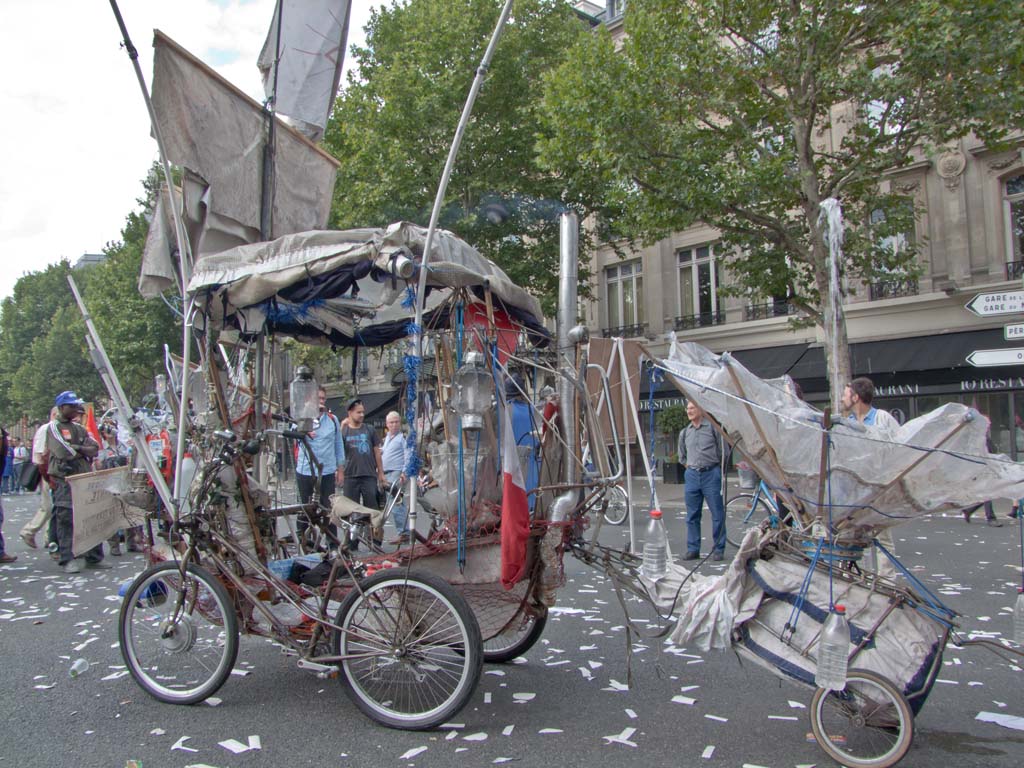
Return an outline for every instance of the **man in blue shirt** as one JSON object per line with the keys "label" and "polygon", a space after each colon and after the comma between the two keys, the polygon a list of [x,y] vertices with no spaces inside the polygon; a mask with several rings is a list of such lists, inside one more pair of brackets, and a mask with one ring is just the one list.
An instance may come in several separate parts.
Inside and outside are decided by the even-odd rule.
{"label": "man in blue shirt", "polygon": [[[326,408],[326,391],[322,386],[318,391],[320,415],[314,422],[312,431],[308,433],[309,441],[315,458],[321,465],[319,476],[320,482],[320,502],[325,505],[330,497],[335,494],[337,483],[342,480],[345,455],[340,425],[337,418]],[[308,503],[312,496],[316,474],[316,468],[312,466],[307,452],[300,446],[296,467],[296,479],[301,504]],[[299,524],[300,533],[306,529],[306,523],[300,519]]]}
{"label": "man in blue shirt", "polygon": [[700,558],[702,508],[706,500],[712,519],[712,560],[723,561],[726,539],[725,513],[721,489],[721,467],[723,451],[722,438],[704,417],[704,413],[692,400],[687,403],[686,412],[690,422],[679,434],[677,448],[679,460],[686,468],[684,473],[687,534],[687,550],[684,560],[696,560]]}
{"label": "man in blue shirt", "polygon": [[[386,424],[387,432],[383,440],[382,455],[383,470],[389,487],[406,482],[405,470],[411,450],[408,446],[406,437],[401,428],[401,418],[399,412],[391,411],[386,415]],[[398,536],[389,543],[400,544],[408,542],[410,538],[410,531],[408,525],[408,513],[404,503],[396,503],[393,508],[394,522]]]}

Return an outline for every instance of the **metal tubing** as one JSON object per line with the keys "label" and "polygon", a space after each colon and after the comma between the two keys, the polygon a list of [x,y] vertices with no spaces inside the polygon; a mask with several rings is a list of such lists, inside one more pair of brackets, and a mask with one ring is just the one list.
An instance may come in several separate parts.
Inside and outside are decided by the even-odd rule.
{"label": "metal tubing", "polygon": [[[557,340],[557,356],[560,373],[558,385],[565,441],[570,451],[575,453],[578,446],[578,427],[573,416],[576,411],[576,388],[573,383],[576,378],[575,363],[575,345],[569,334],[576,322],[578,290],[578,218],[574,212],[566,211],[560,215],[560,265],[556,336]],[[564,461],[564,483],[571,486],[578,482],[578,469],[573,456]]]}

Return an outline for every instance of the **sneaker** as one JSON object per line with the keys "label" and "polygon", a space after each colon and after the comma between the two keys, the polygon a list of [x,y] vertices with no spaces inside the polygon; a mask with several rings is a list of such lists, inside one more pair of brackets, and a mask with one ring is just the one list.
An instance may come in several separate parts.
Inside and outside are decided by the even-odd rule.
{"label": "sneaker", "polygon": [[721,552],[717,551],[713,553],[712,558],[713,561],[722,561],[724,558],[724,554]]}
{"label": "sneaker", "polygon": [[700,555],[699,552],[687,552],[685,556],[682,559],[685,561],[691,561],[700,559]]}
{"label": "sneaker", "polygon": [[9,564],[18,560],[17,556],[11,555],[6,553],[1,555],[0,556],[0,565]]}
{"label": "sneaker", "polygon": [[33,549],[37,549],[38,545],[35,539],[35,533],[30,533],[24,530],[19,533],[21,539],[29,548]]}
{"label": "sneaker", "polygon": [[116,542],[109,545],[109,553],[113,556],[122,556],[122,550],[120,544]]}
{"label": "sneaker", "polygon": [[86,567],[90,569],[97,570],[108,570],[113,568],[113,566],[105,561],[90,561],[86,560]]}
{"label": "sneaker", "polygon": [[78,560],[74,559],[69,561],[62,566],[65,573],[70,574],[77,574],[81,572],[81,566],[78,561]]}
{"label": "sneaker", "polygon": [[987,525],[990,527],[1002,527],[1003,524],[999,522],[994,518],[987,520]]}

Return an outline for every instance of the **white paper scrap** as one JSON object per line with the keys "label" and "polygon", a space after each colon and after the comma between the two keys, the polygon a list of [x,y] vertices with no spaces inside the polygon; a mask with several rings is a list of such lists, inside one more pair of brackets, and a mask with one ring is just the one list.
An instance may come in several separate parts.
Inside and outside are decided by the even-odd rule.
{"label": "white paper scrap", "polygon": [[788,700],[788,704],[790,708],[799,709],[806,709],[806,705],[800,702],[792,700]]}
{"label": "white paper scrap", "polygon": [[445,740],[448,741],[454,740],[459,735],[457,730],[452,730],[446,735]]}
{"label": "white paper scrap", "polygon": [[1010,715],[983,711],[978,713],[975,719],[980,721],[993,723],[1008,728],[1021,731],[1024,731],[1024,717]]}
{"label": "white paper scrap", "polygon": [[626,727],[621,733],[613,735],[609,735],[602,737],[606,742],[606,746],[615,743],[636,748],[638,745],[634,742],[630,740],[631,736],[635,733],[637,729],[633,727]]}
{"label": "white paper scrap", "polygon": [[705,748],[701,754],[701,758],[706,759],[710,759],[713,755],[715,750],[715,746],[710,745],[705,747]]}
{"label": "white paper scrap", "polygon": [[248,745],[250,750],[257,751],[261,750],[261,739],[259,735],[250,735],[248,738]]}
{"label": "white paper scrap", "polygon": [[532,700],[536,697],[536,694],[531,692],[522,692],[518,693],[513,693],[514,703],[525,703]]}
{"label": "white paper scrap", "polygon": [[551,734],[558,734],[563,733],[563,729],[549,728],[543,728],[538,731],[538,734],[546,735]]}
{"label": "white paper scrap", "polygon": [[474,742],[487,740],[488,736],[486,732],[478,732],[476,733],[470,734],[464,737],[463,736],[464,740]]}
{"label": "white paper scrap", "polygon": [[624,710],[627,716],[631,719],[636,719],[637,715],[635,711],[629,708],[627,708]]}
{"label": "white paper scrap", "polygon": [[619,692],[629,690],[628,686],[613,679],[609,679],[609,687],[604,688],[601,690],[607,690]]}
{"label": "white paper scrap", "polygon": [[214,707],[222,705],[222,699],[212,696],[205,699],[204,703],[209,706]]}
{"label": "white paper scrap", "polygon": [[219,742],[219,745],[235,754],[240,754],[250,750],[249,744],[244,744],[234,739],[229,739],[224,741]]}
{"label": "white paper scrap", "polygon": [[671,702],[678,703],[686,705],[691,706],[696,703],[696,699],[680,695],[672,696]]}
{"label": "white paper scrap", "polygon": [[151,733],[149,734],[160,736],[158,735],[163,735],[167,732],[164,729],[160,728],[155,728],[149,732]]}
{"label": "white paper scrap", "polygon": [[47,690],[52,689],[57,684],[53,683],[48,685],[44,684],[35,685],[34,688],[38,690]]}
{"label": "white paper scrap", "polygon": [[108,681],[117,679],[125,676],[130,673],[126,670],[114,672],[105,676],[99,679],[102,681]]}
{"label": "white paper scrap", "polygon": [[190,736],[182,736],[173,746],[172,744],[171,750],[178,750],[192,752],[194,753],[199,751],[199,750],[184,746],[184,742],[190,739]]}
{"label": "white paper scrap", "polygon": [[799,719],[795,716],[789,716],[769,715],[767,719],[773,720],[792,721],[796,721]]}
{"label": "white paper scrap", "polygon": [[498,757],[493,760],[491,764],[503,764],[501,763],[511,762],[519,760],[519,758],[509,757]]}
{"label": "white paper scrap", "polygon": [[398,759],[404,760],[408,760],[413,758],[420,754],[429,748],[426,746],[420,746],[411,749],[402,754]]}
{"label": "white paper scrap", "polygon": [[231,670],[231,674],[236,676],[243,677],[249,676],[252,673],[249,671],[235,668]]}
{"label": "white paper scrap", "polygon": [[720,722],[728,722],[728,718],[723,717],[709,714],[704,714],[704,718],[714,720]]}

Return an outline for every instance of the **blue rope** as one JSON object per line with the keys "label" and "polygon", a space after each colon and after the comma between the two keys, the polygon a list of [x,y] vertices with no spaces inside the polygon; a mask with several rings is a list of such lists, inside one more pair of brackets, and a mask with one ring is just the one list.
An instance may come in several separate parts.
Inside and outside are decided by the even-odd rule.
{"label": "blue rope", "polygon": [[805,575],[799,591],[795,600],[789,617],[784,627],[784,632],[789,631],[791,635],[796,631],[797,624],[805,602],[816,566],[820,558],[823,540],[819,539],[814,553],[811,558],[811,563]]}

